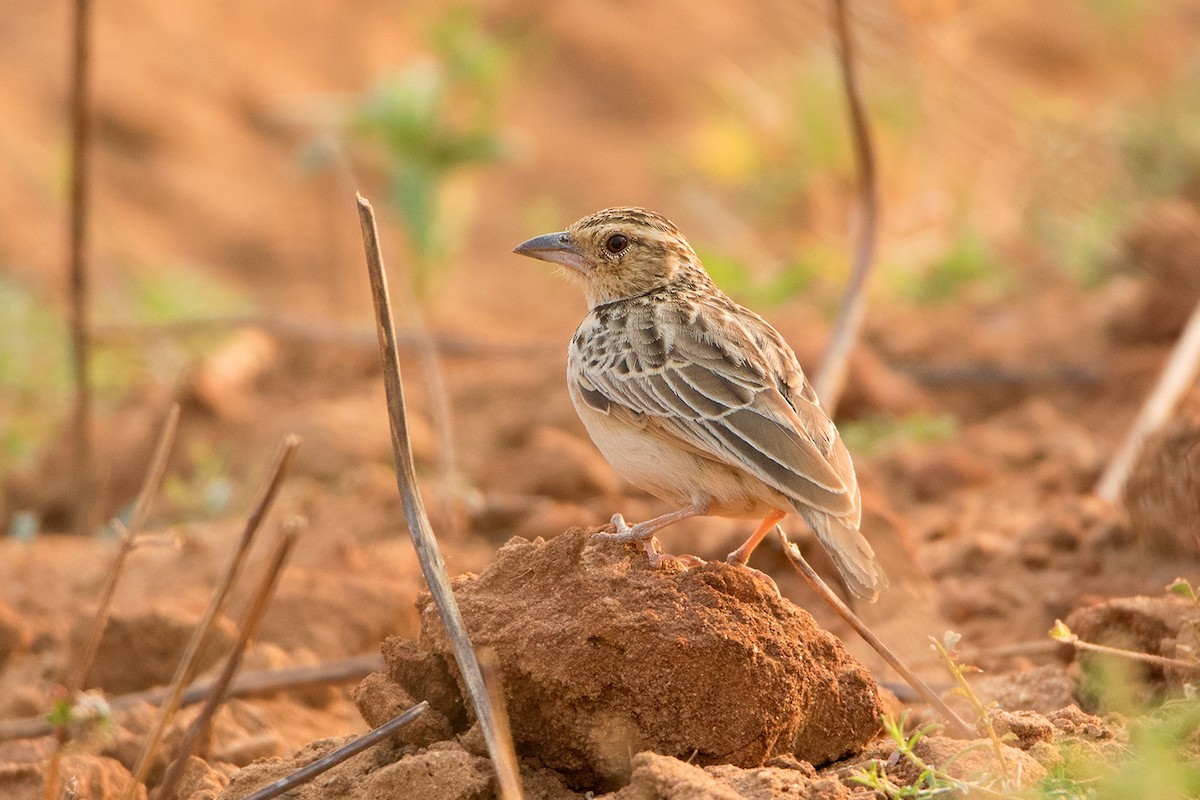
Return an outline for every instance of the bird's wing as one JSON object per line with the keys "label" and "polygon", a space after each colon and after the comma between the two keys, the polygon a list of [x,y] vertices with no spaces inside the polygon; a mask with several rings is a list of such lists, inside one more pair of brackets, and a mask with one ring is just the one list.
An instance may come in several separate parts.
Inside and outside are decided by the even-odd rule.
{"label": "bird's wing", "polygon": [[832,423],[816,403],[798,396],[788,381],[805,380],[793,354],[775,331],[755,315],[738,308],[678,307],[646,305],[628,308],[604,321],[601,333],[576,344],[573,375],[580,398],[599,411],[622,416],[717,461],[743,469],[800,504],[842,518],[857,518],[859,503],[853,469]]}

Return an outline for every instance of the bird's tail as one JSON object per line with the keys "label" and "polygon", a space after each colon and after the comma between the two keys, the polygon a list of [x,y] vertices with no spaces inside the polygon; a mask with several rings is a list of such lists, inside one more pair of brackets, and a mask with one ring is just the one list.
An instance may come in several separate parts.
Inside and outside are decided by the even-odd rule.
{"label": "bird's tail", "polygon": [[874,603],[881,592],[887,588],[888,580],[869,543],[857,527],[833,516],[804,508],[802,515],[814,531],[819,541],[834,563],[852,594]]}

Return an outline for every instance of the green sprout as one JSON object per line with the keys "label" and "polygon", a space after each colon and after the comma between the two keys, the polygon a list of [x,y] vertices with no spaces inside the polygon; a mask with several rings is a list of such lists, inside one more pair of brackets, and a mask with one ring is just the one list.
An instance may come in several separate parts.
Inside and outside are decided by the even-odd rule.
{"label": "green sprout", "polygon": [[448,261],[464,226],[465,205],[451,193],[452,179],[470,167],[494,162],[504,155],[504,143],[497,131],[497,111],[508,60],[505,46],[482,29],[475,11],[466,6],[446,14],[430,32],[431,57],[416,60],[369,91],[351,121],[351,130],[363,139],[381,146],[386,162],[390,201],[407,233],[415,264],[412,274],[415,291],[422,297],[430,291],[433,273]]}

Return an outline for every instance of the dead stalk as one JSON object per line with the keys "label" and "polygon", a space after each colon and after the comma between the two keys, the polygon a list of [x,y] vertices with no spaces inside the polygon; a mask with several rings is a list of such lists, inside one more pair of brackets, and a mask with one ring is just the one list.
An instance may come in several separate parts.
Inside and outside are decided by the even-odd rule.
{"label": "dead stalk", "polygon": [[844,385],[849,356],[859,337],[865,313],[866,295],[865,288],[872,267],[877,235],[879,206],[875,157],[871,131],[857,82],[852,34],[848,8],[849,0],[832,0],[833,20],[840,68],[844,86],[854,144],[857,169],[858,194],[855,224],[855,247],[850,281],[846,289],[827,349],[814,383],[815,390],[828,414],[834,416]]}
{"label": "dead stalk", "polygon": [[[391,306],[373,209],[366,199],[358,194],[357,203],[375,311],[391,429],[397,482],[411,538],[434,602],[449,636],[455,657],[478,719],[502,789],[507,779],[502,771],[505,760],[504,749],[512,744],[502,742],[496,715],[473,648],[452,591],[442,556],[421,500],[413,463]],[[522,795],[518,794],[503,800],[515,800]]]}
{"label": "dead stalk", "polygon": [[501,682],[498,657],[492,648],[484,647],[479,650],[479,657],[481,672],[490,697],[494,699],[495,719],[499,741],[503,746],[503,762],[496,766],[499,783],[499,798],[521,798],[521,785],[518,762],[514,747],[506,701]]}
{"label": "dead stalk", "polygon": [[237,640],[198,715],[188,728],[151,799],[171,797],[188,759],[200,741],[207,739],[213,717],[226,697],[226,692],[240,665],[246,648],[262,619],[286,562],[305,524],[301,517],[290,517],[285,521],[267,567],[240,622]]}
{"label": "dead stalk", "polygon": [[169,720],[178,708],[184,689],[194,676],[197,658],[225,604],[231,589],[239,576],[253,541],[278,492],[290,462],[299,444],[299,438],[290,434],[283,442],[271,473],[249,518],[219,584],[216,588],[203,617],[197,625],[174,675],[168,696],[160,709],[155,724],[140,753],[130,780],[121,795],[121,800],[131,800],[138,785],[143,782]]}
{"label": "dead stalk", "polygon": [[[117,552],[108,573],[108,579],[88,630],[88,634],[66,688],[66,703],[73,703],[83,688],[106,627],[116,588],[124,571],[128,556],[137,545],[136,538],[148,515],[164,474],[169,453],[176,433],[180,410],[179,404],[174,404],[169,411],[161,431],[146,475],[140,490],[128,528],[123,527],[118,520],[113,520],[121,529]],[[68,732],[66,726],[58,726],[56,747],[48,765],[44,796],[48,800],[57,794],[57,786],[63,748],[67,742]]]}
{"label": "dead stalk", "polygon": [[[354,682],[386,667],[381,656],[377,652],[308,666],[261,670],[239,673],[226,692],[226,698],[239,698],[306,689],[312,687]],[[44,714],[32,717],[0,720],[0,741],[42,737],[55,731]],[[159,707],[170,693],[166,687],[121,695],[110,699],[107,704],[114,713],[146,704]],[[180,698],[180,708],[204,701],[214,688],[213,680],[190,685]]]}
{"label": "dead stalk", "polygon": [[428,711],[429,705],[427,701],[423,701],[389,721],[291,774],[257,790],[242,800],[268,800],[306,782],[368,748],[388,738],[400,729]]}
{"label": "dead stalk", "polygon": [[1195,382],[1200,369],[1200,303],[1193,311],[1154,388],[1139,411],[1138,415],[1121,446],[1110,462],[1096,486],[1096,494],[1109,503],[1114,505],[1119,501],[1125,485],[1136,463],[1146,439],[1162,427],[1168,420],[1184,394]]}
{"label": "dead stalk", "polygon": [[90,0],[74,0],[73,55],[70,97],[71,126],[69,220],[69,321],[74,389],[73,412],[75,474],[78,504],[74,522],[77,534],[90,534],[97,513],[96,478],[92,443],[92,396],[90,378],[89,288],[85,257],[88,209],[88,166],[90,122],[89,110],[90,34]]}
{"label": "dead stalk", "polygon": [[796,570],[829,606],[845,621],[911,686],[929,703],[937,709],[958,731],[959,735],[972,738],[977,735],[975,729],[967,723],[936,694],[925,682],[903,663],[829,587],[805,560],[796,546],[792,544],[781,527],[776,526],[775,530],[786,556]]}
{"label": "dead stalk", "polygon": [[69,698],[73,698],[82,688],[95,656],[106,625],[116,587],[123,573],[128,556],[137,545],[136,539],[148,516],[153,500],[160,486],[177,429],[180,411],[179,404],[174,404],[169,411],[160,433],[150,465],[140,490],[127,528],[123,530],[105,588],[89,629],[88,639],[76,664],[76,669],[67,688]]}
{"label": "dead stalk", "polygon": [[1129,659],[1161,667],[1176,669],[1192,673],[1200,673],[1200,662],[1193,662],[1098,644],[1076,639],[1065,643],[1076,649]]}
{"label": "dead stalk", "polygon": [[[92,331],[93,339],[103,344],[138,346],[143,340],[161,337],[184,337],[223,334],[233,329],[247,327],[258,329],[274,337],[318,345],[332,345],[368,349],[373,353],[378,349],[375,330],[362,330],[314,320],[309,321],[254,314],[238,314],[188,318],[152,324],[100,323]],[[432,337],[432,345],[439,356],[492,358],[497,357],[527,358],[559,354],[559,348],[542,343],[512,344],[498,343],[460,336],[439,334]],[[411,332],[398,332],[398,348],[406,350],[416,350],[420,347],[418,334]]]}

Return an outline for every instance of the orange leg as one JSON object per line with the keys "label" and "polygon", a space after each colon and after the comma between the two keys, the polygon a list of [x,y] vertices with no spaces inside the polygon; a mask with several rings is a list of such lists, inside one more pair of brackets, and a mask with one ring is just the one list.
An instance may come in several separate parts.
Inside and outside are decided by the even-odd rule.
{"label": "orange leg", "polygon": [[776,524],[786,516],[786,512],[776,510],[769,513],[750,537],[734,551],[727,556],[726,562],[745,566],[752,552]]}

